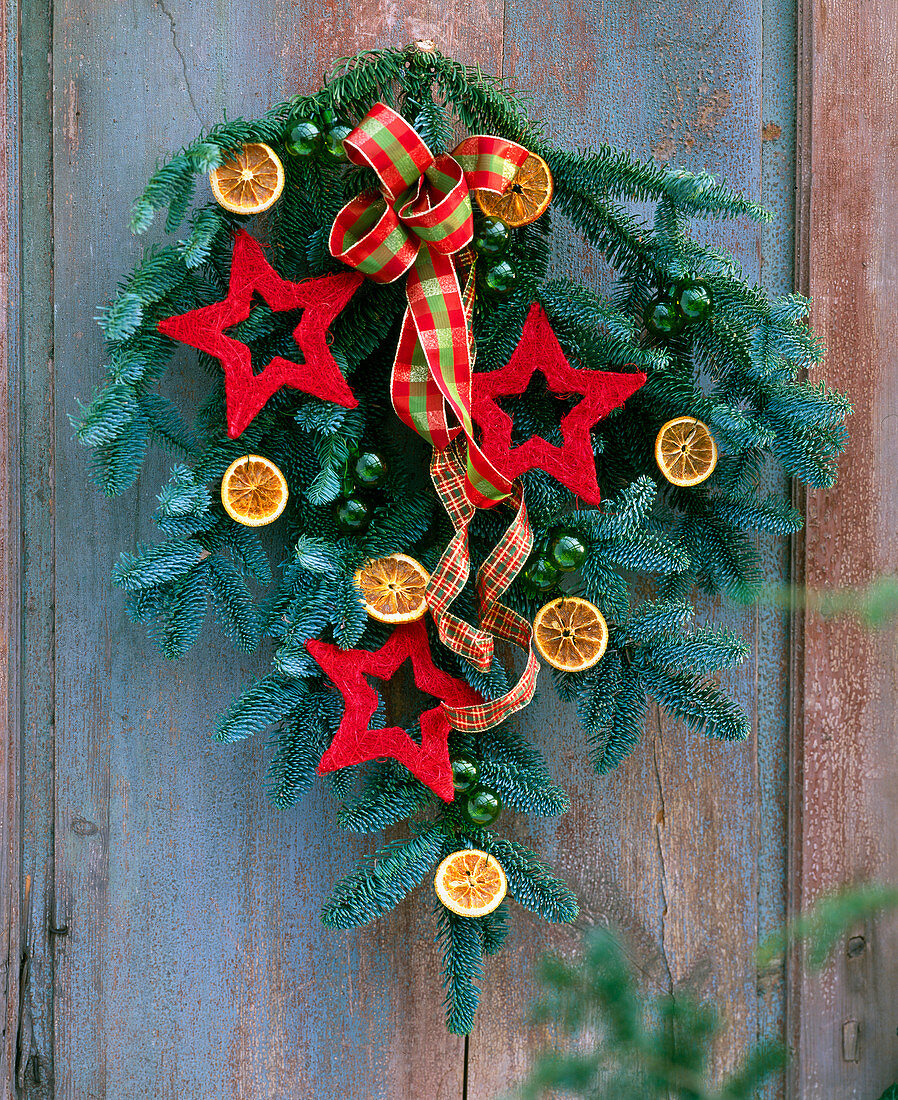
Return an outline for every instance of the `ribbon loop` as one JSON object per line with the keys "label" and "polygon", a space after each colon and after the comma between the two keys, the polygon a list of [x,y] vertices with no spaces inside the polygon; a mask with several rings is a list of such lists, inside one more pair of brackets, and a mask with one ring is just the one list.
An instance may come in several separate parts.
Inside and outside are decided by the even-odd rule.
{"label": "ribbon loop", "polygon": [[341,209],[332,227],[329,242],[330,252],[338,259],[366,275],[374,281],[384,283],[394,282],[408,272],[415,262],[419,249],[418,243],[405,229],[392,206],[384,201],[380,194],[367,192],[358,196]]}
{"label": "ribbon loop", "polygon": [[511,493],[512,482],[495,469],[476,444],[470,412],[473,362],[469,294],[463,298],[453,257],[468,245],[473,238],[472,188],[503,192],[529,153],[520,145],[499,137],[478,136],[465,139],[452,154],[435,156],[408,122],[384,103],[376,103],[343,142],[351,162],[372,168],[381,183],[381,195],[366,193],[350,201],[337,213],[328,242],[332,255],[380,283],[390,283],[407,274],[407,307],[393,369],[392,400],[398,416],[438,450],[447,448],[460,432],[466,436],[468,456],[465,489],[470,502],[479,507],[491,507]]}
{"label": "ribbon loop", "polygon": [[461,166],[451,156],[441,156],[422,176],[415,196],[401,206],[397,213],[404,225],[428,245],[447,255],[455,253],[468,244],[473,236],[473,216],[469,190]]}
{"label": "ribbon loop", "polygon": [[376,173],[387,196],[394,201],[405,191],[416,183],[424,172],[435,161],[431,151],[405,119],[385,104],[377,102],[344,140],[344,148],[350,161],[360,166],[368,166]]}

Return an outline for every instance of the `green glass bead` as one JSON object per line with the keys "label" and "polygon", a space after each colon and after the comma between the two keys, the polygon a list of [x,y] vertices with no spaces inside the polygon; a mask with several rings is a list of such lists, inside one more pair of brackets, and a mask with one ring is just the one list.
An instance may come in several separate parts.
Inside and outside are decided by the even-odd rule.
{"label": "green glass bead", "polygon": [[658,295],[647,304],[643,314],[643,318],[647,331],[652,335],[657,337],[674,336],[681,332],[685,324],[685,318],[680,312],[674,299],[664,295]]}
{"label": "green glass bead", "polygon": [[347,159],[344,143],[345,139],[352,132],[352,127],[346,125],[338,124],[328,129],[324,136],[324,148],[326,153],[335,160],[343,161]]}
{"label": "green glass bead", "polygon": [[326,130],[332,127],[338,123],[338,117],[336,111],[331,107],[324,107],[318,113],[318,121],[322,130]]}
{"label": "green glass bead", "polygon": [[587,555],[587,547],[578,533],[565,529],[557,529],[550,533],[552,538],[549,550],[549,559],[558,570],[565,572],[576,570],[581,566]]}
{"label": "green glass bead", "polygon": [[508,226],[498,218],[488,217],[483,220],[475,237],[473,246],[477,253],[484,256],[497,256],[503,254],[508,248],[511,238],[511,232]]}
{"label": "green glass bead", "polygon": [[701,280],[684,279],[677,284],[676,293],[676,303],[680,312],[688,322],[694,322],[706,319],[710,314],[713,307],[713,297],[710,287]]}
{"label": "green glass bead", "polygon": [[371,521],[371,509],[364,501],[356,497],[343,497],[337,499],[334,504],[334,516],[337,527],[345,534],[360,534],[366,531]]}
{"label": "green glass bead", "polygon": [[321,132],[316,123],[310,120],[300,120],[292,128],[285,144],[286,151],[290,154],[296,156],[308,156],[314,153],[319,149],[321,142]]}
{"label": "green glass bead", "polygon": [[387,468],[386,462],[381,455],[372,451],[362,451],[355,460],[353,466],[353,473],[356,483],[366,488],[372,488],[380,486],[386,478]]}
{"label": "green glass bead", "polygon": [[504,297],[511,293],[517,278],[517,272],[508,261],[503,260],[486,270],[483,274],[481,282],[484,290],[489,294],[496,297]]}
{"label": "green glass bead", "polygon": [[462,815],[473,826],[487,826],[495,822],[501,812],[502,806],[501,801],[496,793],[484,787],[476,787],[468,796],[463,804]]}
{"label": "green glass bead", "polygon": [[557,567],[547,556],[541,554],[536,556],[528,563],[523,572],[523,579],[529,587],[538,592],[547,592],[554,588],[559,578],[559,571]]}
{"label": "green glass bead", "polygon": [[479,778],[479,769],[477,763],[468,757],[459,756],[452,758],[451,763],[454,789],[456,793],[466,793],[476,786]]}

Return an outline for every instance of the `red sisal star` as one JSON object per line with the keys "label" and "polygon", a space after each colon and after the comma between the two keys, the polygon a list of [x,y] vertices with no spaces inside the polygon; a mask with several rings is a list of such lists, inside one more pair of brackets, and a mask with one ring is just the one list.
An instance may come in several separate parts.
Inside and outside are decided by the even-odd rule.
{"label": "red sisal star", "polygon": [[[266,259],[260,244],[242,229],[236,235],[230,276],[228,296],[225,300],[161,321],[157,327],[164,334],[219,359],[225,372],[228,436],[238,438],[274,393],[285,385],[349,408],[358,405],[327,345],[326,334],[331,323],[339,315],[365,277],[353,271],[295,283],[282,279]],[[300,308],[304,311],[293,335],[306,360],[300,364],[277,356],[256,376],[253,372],[250,348],[224,331],[249,317],[254,293],[258,293],[275,313]]]}
{"label": "red sisal star", "polygon": [[[482,431],[482,449],[491,462],[513,481],[528,469],[539,468],[547,472],[585,501],[596,506],[600,501],[590,428],[623,403],[646,382],[644,373],[615,373],[572,368],[567,361],[542,307],[534,302],[527,316],[520,341],[508,363],[498,371],[475,374],[472,379],[473,419]],[[581,394],[583,399],[559,421],[564,444],[555,447],[536,435],[520,446],[512,447],[512,418],[497,404],[496,397],[523,395],[535,371],[544,374],[550,393],[562,396]]]}
{"label": "red sisal star", "polygon": [[455,796],[448,750],[449,722],[441,705],[428,710],[420,716],[421,740],[420,746],[400,727],[369,729],[368,725],[377,707],[378,696],[365,676],[388,680],[406,659],[410,659],[416,685],[423,691],[452,706],[465,706],[482,702],[481,697],[465,683],[438,669],[433,663],[426,628],[423,621],[398,626],[385,644],[378,651],[346,650],[314,639],[306,643],[308,651],[345,698],[345,708],[343,718],[331,745],[322,757],[317,771],[322,774],[377,758],[393,757],[445,801],[451,802]]}

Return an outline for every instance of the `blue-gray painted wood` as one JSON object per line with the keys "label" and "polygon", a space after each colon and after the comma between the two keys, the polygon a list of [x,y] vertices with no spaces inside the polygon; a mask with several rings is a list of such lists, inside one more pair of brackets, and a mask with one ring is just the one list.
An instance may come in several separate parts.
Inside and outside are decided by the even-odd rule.
{"label": "blue-gray painted wood", "polygon": [[[751,1042],[782,1030],[782,974],[767,975],[759,988],[752,956],[758,937],[783,920],[784,907],[787,693],[787,633],[782,618],[770,612],[707,607],[704,616],[741,629],[754,641],[754,657],[730,682],[743,704],[756,716],[754,740],[743,747],[714,744],[683,731],[658,714],[652,715],[644,742],[616,775],[596,780],[581,763],[586,745],[568,708],[548,705],[524,718],[525,727],[557,761],[557,776],[572,792],[575,808],[554,830],[532,829],[533,839],[574,884],[584,902],[584,923],[612,921],[626,928],[644,970],[659,988],[675,988],[689,979],[722,1003],[729,1023],[718,1050],[718,1065],[733,1065]],[[787,255],[769,279],[772,290],[791,290],[790,195],[762,166],[762,84],[778,91],[777,111],[787,145],[792,124],[788,87],[794,71],[773,54],[763,71],[761,8],[750,0],[725,6],[674,0],[654,4],[553,6],[545,19],[537,3],[515,4],[507,21],[505,74],[523,85],[538,71],[536,105],[556,138],[571,145],[606,140],[673,164],[711,171],[772,206],[782,217],[774,238],[743,222],[697,230],[734,248],[749,277],[758,277],[762,253]],[[476,1100],[494,1096],[505,1081],[522,1074],[536,1039],[525,1018],[531,987],[526,979],[537,944],[546,943],[546,931],[532,925],[489,970],[487,1006],[474,1037],[472,1065]],[[603,281],[606,269],[585,247],[558,248],[558,269]],[[787,546],[765,543],[762,548],[770,574],[785,580]],[[554,947],[570,951],[576,939],[563,931],[550,936]],[[782,1081],[770,1085],[767,1096],[782,1095]],[[789,39],[789,24],[768,36]]]}
{"label": "blue-gray painted wood", "polygon": [[[53,12],[53,280],[36,276],[29,292],[32,308],[54,306],[55,437],[41,428],[44,376],[36,372],[32,395],[34,451],[28,474],[36,522],[52,511],[55,520],[29,567],[39,610],[56,609],[52,622],[35,628],[35,639],[56,636],[55,666],[42,666],[34,649],[35,806],[55,762],[55,837],[38,813],[32,827],[33,859],[54,842],[58,918],[71,929],[57,948],[55,1046],[58,1097],[103,1100],[345,1097],[351,1100],[460,1096],[461,1043],[443,1032],[436,951],[431,944],[426,890],[377,928],[335,937],[317,923],[326,890],[369,842],[334,835],[332,797],[322,788],[289,815],[270,809],[259,788],[268,752],[261,743],[216,748],[207,739],[210,719],[262,663],[236,657],[211,637],[186,662],[168,666],[124,615],[107,577],[119,550],[150,534],[149,513],[167,464],[153,459],[135,491],[122,501],[106,502],[87,485],[87,456],[74,444],[67,414],[102,377],[102,347],[93,314],[140,254],[127,232],[128,205],[157,162],[221,112],[256,114],[285,94],[316,83],[336,53],[423,36],[531,86],[557,140],[572,144],[608,139],[677,163],[711,168],[756,196],[761,193],[761,11],[753,0],[722,7],[701,1],[578,5],[402,3],[388,10],[377,4],[190,5],[180,0],[65,3]],[[746,706],[757,709],[761,747],[712,745],[654,718],[643,746],[617,775],[596,781],[583,761],[583,739],[570,712],[546,701],[524,719],[575,798],[575,812],[547,828],[509,814],[502,826],[546,853],[579,890],[586,921],[619,919],[631,932],[654,980],[666,986],[695,973],[732,1007],[732,1025],[720,1052],[723,1064],[759,1032],[780,1026],[777,996],[758,999],[750,957],[759,929],[779,914],[785,849],[783,822],[770,809],[783,804],[785,636],[754,614],[707,610],[755,634],[759,656],[732,682]],[[521,1073],[540,1035],[524,1023],[531,962],[543,946],[571,947],[572,938],[519,916],[508,955],[488,966],[483,1011],[472,1042],[471,1100],[492,1097]],[[713,226],[706,231],[737,248],[748,272],[756,272],[762,241],[755,229]],[[601,279],[602,267],[576,242],[558,250],[558,267]],[[198,374],[188,369],[170,383],[173,394],[195,394]],[[50,500],[39,462],[42,450],[56,477]],[[42,708],[42,676],[56,683],[52,709]]]}

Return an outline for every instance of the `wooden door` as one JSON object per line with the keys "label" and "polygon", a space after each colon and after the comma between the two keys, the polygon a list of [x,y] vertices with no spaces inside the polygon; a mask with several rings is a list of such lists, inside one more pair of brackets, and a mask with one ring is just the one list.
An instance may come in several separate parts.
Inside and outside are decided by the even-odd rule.
{"label": "wooden door", "polygon": [[[260,666],[210,641],[180,665],[168,665],[126,618],[108,579],[115,557],[144,533],[164,464],[150,464],[134,493],[106,502],[88,484],[87,455],[74,444],[68,415],[101,378],[103,355],[94,314],[139,255],[127,229],[129,204],[157,162],[226,112],[254,116],[285,95],[317,86],[335,56],[431,36],[443,50],[535,90],[534,108],[559,144],[618,143],[659,160],[714,171],[777,211],[772,227],[709,226],[703,232],[735,248],[746,270],[779,292],[793,285],[796,12],[790,0],[694,0],[362,2],[189,3],[185,0],[7,0],[0,25],[7,101],[3,273],[8,287],[4,357],[2,540],[6,754],[0,780],[7,832],[0,854],[0,923],[8,945],[1,1078],[10,1096],[67,1100],[306,1100],[453,1100],[462,1096],[462,1041],[444,1032],[436,950],[418,930],[430,902],[417,896],[376,927],[337,936],[321,927],[317,912],[330,885],[368,842],[334,833],[332,796],[319,789],[294,813],[272,810],[260,790],[268,753],[261,742],[222,747],[209,743],[210,720]],[[742,629],[754,642],[754,656],[731,684],[755,718],[754,738],[743,746],[712,744],[653,714],[642,746],[618,773],[599,780],[589,772],[573,713],[547,700],[528,711],[523,725],[548,753],[576,808],[548,828],[509,815],[508,827],[555,863],[581,896],[584,924],[612,919],[630,931],[650,981],[669,989],[690,978],[728,1007],[728,1026],[718,1061],[729,1066],[749,1042],[786,1027],[785,973],[754,974],[753,947],[787,912],[790,804],[802,844],[823,805],[789,783],[790,720],[811,744],[817,711],[806,714],[802,694],[829,637],[818,623],[811,632],[795,707],[790,710],[790,630],[784,613],[709,607],[705,613]],[[517,916],[510,950],[488,967],[479,1023],[471,1041],[468,1098],[488,1100],[514,1083],[545,1036],[527,1022],[531,963],[546,946],[570,951],[577,936]],[[868,1096],[817,1087],[843,1069],[840,1026],[820,995],[795,983],[826,1023],[792,1016],[802,1054],[792,1096]],[[606,271],[591,251],[572,238],[559,243],[556,268],[602,283]],[[887,1053],[881,1041],[856,1072],[866,1086],[888,1076]],[[762,546],[772,578],[789,579],[789,547]],[[800,553],[818,573],[826,525],[821,518]],[[820,886],[805,861],[792,877],[804,901]],[[857,469],[847,490],[863,498],[866,472]],[[853,261],[860,263],[868,238],[857,237]],[[808,25],[825,20],[809,3]],[[800,270],[813,283],[807,249]],[[889,0],[862,7],[887,13]],[[842,497],[824,504],[832,518]]]}

